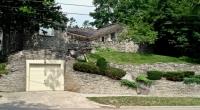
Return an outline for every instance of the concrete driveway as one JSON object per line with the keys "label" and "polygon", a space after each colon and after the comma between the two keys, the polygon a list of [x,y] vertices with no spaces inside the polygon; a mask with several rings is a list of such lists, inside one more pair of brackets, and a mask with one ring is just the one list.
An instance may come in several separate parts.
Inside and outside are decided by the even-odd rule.
{"label": "concrete driveway", "polygon": [[56,109],[75,108],[99,108],[101,107],[87,100],[82,94],[64,91],[54,91],[52,92],[21,92],[9,93],[5,93],[1,92],[0,95],[4,96],[0,99],[0,110],[20,110],[29,108],[27,109],[31,110],[30,109],[36,110],[39,109]]}

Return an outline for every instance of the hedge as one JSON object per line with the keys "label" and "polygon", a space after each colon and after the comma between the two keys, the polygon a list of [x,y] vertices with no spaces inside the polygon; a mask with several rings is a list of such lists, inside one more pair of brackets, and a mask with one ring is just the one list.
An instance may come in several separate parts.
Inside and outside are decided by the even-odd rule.
{"label": "hedge", "polygon": [[157,80],[161,79],[162,75],[163,77],[163,72],[159,71],[147,71],[148,79],[153,80]]}
{"label": "hedge", "polygon": [[78,62],[73,64],[73,69],[77,71],[85,72],[89,73],[98,74],[99,72],[99,68],[98,67],[94,65],[89,63]]}
{"label": "hedge", "polygon": [[100,67],[99,68],[99,74],[104,75],[105,75],[105,71],[107,68],[107,62],[105,58],[102,57],[98,59],[97,60],[96,66]]}
{"label": "hedge", "polygon": [[107,67],[106,72],[105,70],[105,75],[113,79],[119,80],[126,75],[126,72],[124,70],[116,68],[111,67]]}
{"label": "hedge", "polygon": [[167,72],[166,75],[168,80],[177,81],[183,81],[184,76],[184,72]]}
{"label": "hedge", "polygon": [[183,71],[184,75],[184,77],[186,77],[190,78],[194,76],[195,74],[195,72],[193,71]]}
{"label": "hedge", "polygon": [[200,84],[200,79],[194,77],[192,78],[184,78],[184,83],[189,84],[193,83]]}

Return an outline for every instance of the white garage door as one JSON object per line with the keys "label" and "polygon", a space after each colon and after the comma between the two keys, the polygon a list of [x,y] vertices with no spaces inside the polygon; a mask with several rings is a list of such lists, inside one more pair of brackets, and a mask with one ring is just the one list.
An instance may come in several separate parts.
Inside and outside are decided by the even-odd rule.
{"label": "white garage door", "polygon": [[63,73],[62,64],[55,64],[55,61],[54,64],[41,64],[29,63],[29,72],[27,76],[28,76],[27,82],[27,91],[51,91],[60,90],[64,90],[64,77]]}

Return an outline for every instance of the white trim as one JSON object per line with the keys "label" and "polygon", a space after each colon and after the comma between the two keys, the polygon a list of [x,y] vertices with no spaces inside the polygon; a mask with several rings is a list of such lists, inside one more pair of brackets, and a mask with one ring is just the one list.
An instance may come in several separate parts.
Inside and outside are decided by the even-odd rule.
{"label": "white trim", "polygon": [[63,60],[26,60],[26,91],[30,91],[30,85],[29,87],[30,83],[30,80],[29,82],[30,78],[30,64],[60,64],[61,66],[60,67],[62,74],[60,77],[61,77],[60,84],[61,82],[60,90],[63,91],[64,91],[64,67],[65,61]]}

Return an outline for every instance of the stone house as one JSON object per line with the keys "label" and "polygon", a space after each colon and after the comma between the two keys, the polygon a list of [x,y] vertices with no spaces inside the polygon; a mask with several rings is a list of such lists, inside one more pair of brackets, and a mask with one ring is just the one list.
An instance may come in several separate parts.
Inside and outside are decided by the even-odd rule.
{"label": "stone house", "polygon": [[69,52],[72,56],[73,55],[76,53],[74,49],[73,48],[75,47],[80,51],[80,50],[84,52],[77,52],[80,54],[85,54],[83,53],[88,52],[92,53],[96,50],[93,48],[99,46],[104,48],[108,47],[120,52],[125,52],[144,53],[153,53],[153,47],[143,44],[130,41],[118,41],[118,38],[120,34],[121,34],[123,30],[123,26],[119,24],[115,24],[110,26],[96,30],[95,29],[93,30],[84,29],[68,28],[67,30],[67,34],[69,41],[71,45],[73,44],[72,48],[69,48]]}

